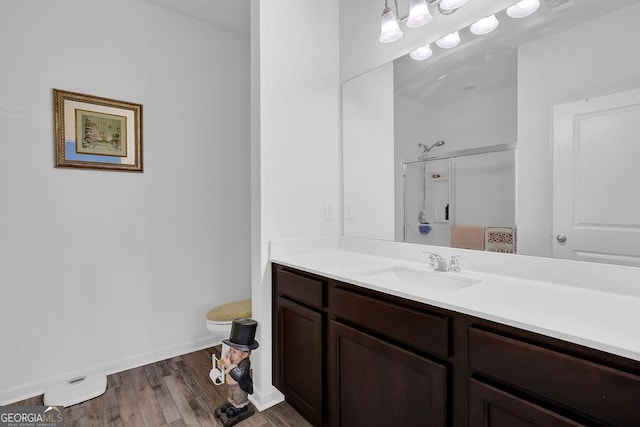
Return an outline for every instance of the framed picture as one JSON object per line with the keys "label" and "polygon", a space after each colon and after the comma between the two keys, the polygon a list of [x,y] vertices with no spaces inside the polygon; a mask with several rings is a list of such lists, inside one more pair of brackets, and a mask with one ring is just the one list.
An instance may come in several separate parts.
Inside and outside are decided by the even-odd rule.
{"label": "framed picture", "polygon": [[66,167],[111,170],[143,172],[142,153],[142,105],[83,94],[53,89],[54,101],[55,135],[55,167]]}

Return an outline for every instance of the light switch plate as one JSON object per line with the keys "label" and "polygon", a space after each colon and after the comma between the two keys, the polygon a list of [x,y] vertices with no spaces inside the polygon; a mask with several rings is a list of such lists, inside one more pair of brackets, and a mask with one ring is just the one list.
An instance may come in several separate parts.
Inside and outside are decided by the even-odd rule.
{"label": "light switch plate", "polygon": [[345,201],[344,210],[344,220],[353,219],[353,201]]}
{"label": "light switch plate", "polygon": [[324,203],[324,214],[325,220],[330,221],[336,220],[335,219],[336,214],[335,209],[336,209],[335,205],[335,201],[330,200],[326,200]]}

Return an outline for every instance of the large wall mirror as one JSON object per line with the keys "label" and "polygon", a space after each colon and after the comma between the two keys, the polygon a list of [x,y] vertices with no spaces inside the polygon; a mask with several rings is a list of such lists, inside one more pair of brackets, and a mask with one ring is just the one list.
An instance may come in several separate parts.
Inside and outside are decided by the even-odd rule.
{"label": "large wall mirror", "polygon": [[343,83],[344,235],[483,250],[636,266],[640,266],[640,53],[635,45],[640,38],[640,0],[541,0],[539,9],[528,18],[512,19],[504,11],[495,15],[501,25],[488,35],[473,35],[467,27],[459,31],[463,43],[450,50],[431,45],[432,55],[426,60],[414,60],[408,54]]}

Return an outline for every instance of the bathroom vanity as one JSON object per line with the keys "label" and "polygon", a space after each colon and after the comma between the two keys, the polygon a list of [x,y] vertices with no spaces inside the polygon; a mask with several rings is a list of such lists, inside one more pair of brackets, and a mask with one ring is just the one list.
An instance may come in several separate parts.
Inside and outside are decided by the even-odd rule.
{"label": "bathroom vanity", "polygon": [[[440,275],[392,260],[344,251],[334,251],[316,255],[281,257],[272,264],[273,296],[273,384],[286,396],[286,400],[314,425],[349,426],[519,426],[640,425],[640,358],[636,354],[638,339],[632,340],[627,349],[616,349],[613,342],[597,343],[612,325],[597,321],[601,330],[579,336],[582,329],[573,323],[582,318],[587,325],[591,319],[582,316],[580,308],[588,308],[590,297],[626,310],[604,293],[552,284],[548,287],[514,278],[511,287],[508,278],[479,274],[456,276],[447,272]],[[538,316],[554,317],[555,329],[541,334],[533,322],[525,321],[527,309]],[[451,291],[441,288],[429,289],[429,274],[434,274],[433,282],[464,279],[461,286]],[[401,287],[412,286],[412,274],[425,274],[424,289]],[[542,300],[549,298],[549,306],[534,306],[539,302],[528,293],[538,285]],[[619,324],[618,328],[633,334],[634,324]],[[623,296],[619,299],[637,305],[637,297]],[[626,317],[622,315],[611,319],[614,325]],[[389,272],[394,272],[394,285],[389,284]],[[556,309],[566,301],[572,302],[563,310]],[[481,279],[465,283],[469,275]],[[585,340],[593,340],[594,345],[580,345]],[[481,309],[483,299],[493,302]],[[382,265],[370,272],[370,265]],[[635,323],[635,314],[627,319]]]}

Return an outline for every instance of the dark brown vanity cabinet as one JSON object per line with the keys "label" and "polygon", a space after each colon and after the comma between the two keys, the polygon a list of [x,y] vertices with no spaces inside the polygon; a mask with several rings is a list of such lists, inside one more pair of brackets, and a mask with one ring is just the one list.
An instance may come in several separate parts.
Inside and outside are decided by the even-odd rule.
{"label": "dark brown vanity cabinet", "polygon": [[444,363],[425,357],[420,350],[429,351],[446,357],[448,350],[448,319],[358,293],[339,284],[330,284],[328,291],[329,299],[328,308],[331,318],[328,329],[328,378],[330,425],[336,426],[447,426],[447,368]]}
{"label": "dark brown vanity cabinet", "polygon": [[446,367],[331,319],[329,323],[328,359],[329,363],[329,401],[332,426],[446,426],[447,374]]}
{"label": "dark brown vanity cabinet", "polygon": [[437,358],[445,360],[449,352],[449,318],[356,292],[358,288],[275,264],[271,270],[274,278],[273,295],[273,358],[274,384],[285,396],[287,401],[314,425],[349,426],[447,426],[448,373],[446,365]]}
{"label": "dark brown vanity cabinet", "polygon": [[[468,331],[469,366],[477,375],[530,397],[531,402],[503,393],[499,396],[499,391],[470,380],[470,426],[509,426],[514,424],[503,423],[492,416],[495,412],[506,413],[511,409],[510,415],[520,414],[519,419],[530,421],[528,425],[547,426],[588,425],[640,426],[640,378],[637,374],[614,367],[619,362],[624,363],[624,359],[568,344],[558,346],[552,339],[534,335],[520,337],[507,330],[506,334],[470,327]],[[628,363],[632,370],[637,370],[640,363]],[[540,400],[546,409],[531,403]],[[561,411],[566,417],[559,415]]]}
{"label": "dark brown vanity cabinet", "polygon": [[280,269],[274,268],[273,321],[273,372],[274,384],[285,396],[286,400],[314,425],[322,425],[324,417],[324,392],[325,388],[324,361],[324,329],[323,298],[325,281]]}
{"label": "dark brown vanity cabinet", "polygon": [[443,426],[468,427],[640,426],[640,362],[520,329],[408,300],[280,266],[274,264],[274,358],[274,382],[290,403],[314,425],[347,426]]}

